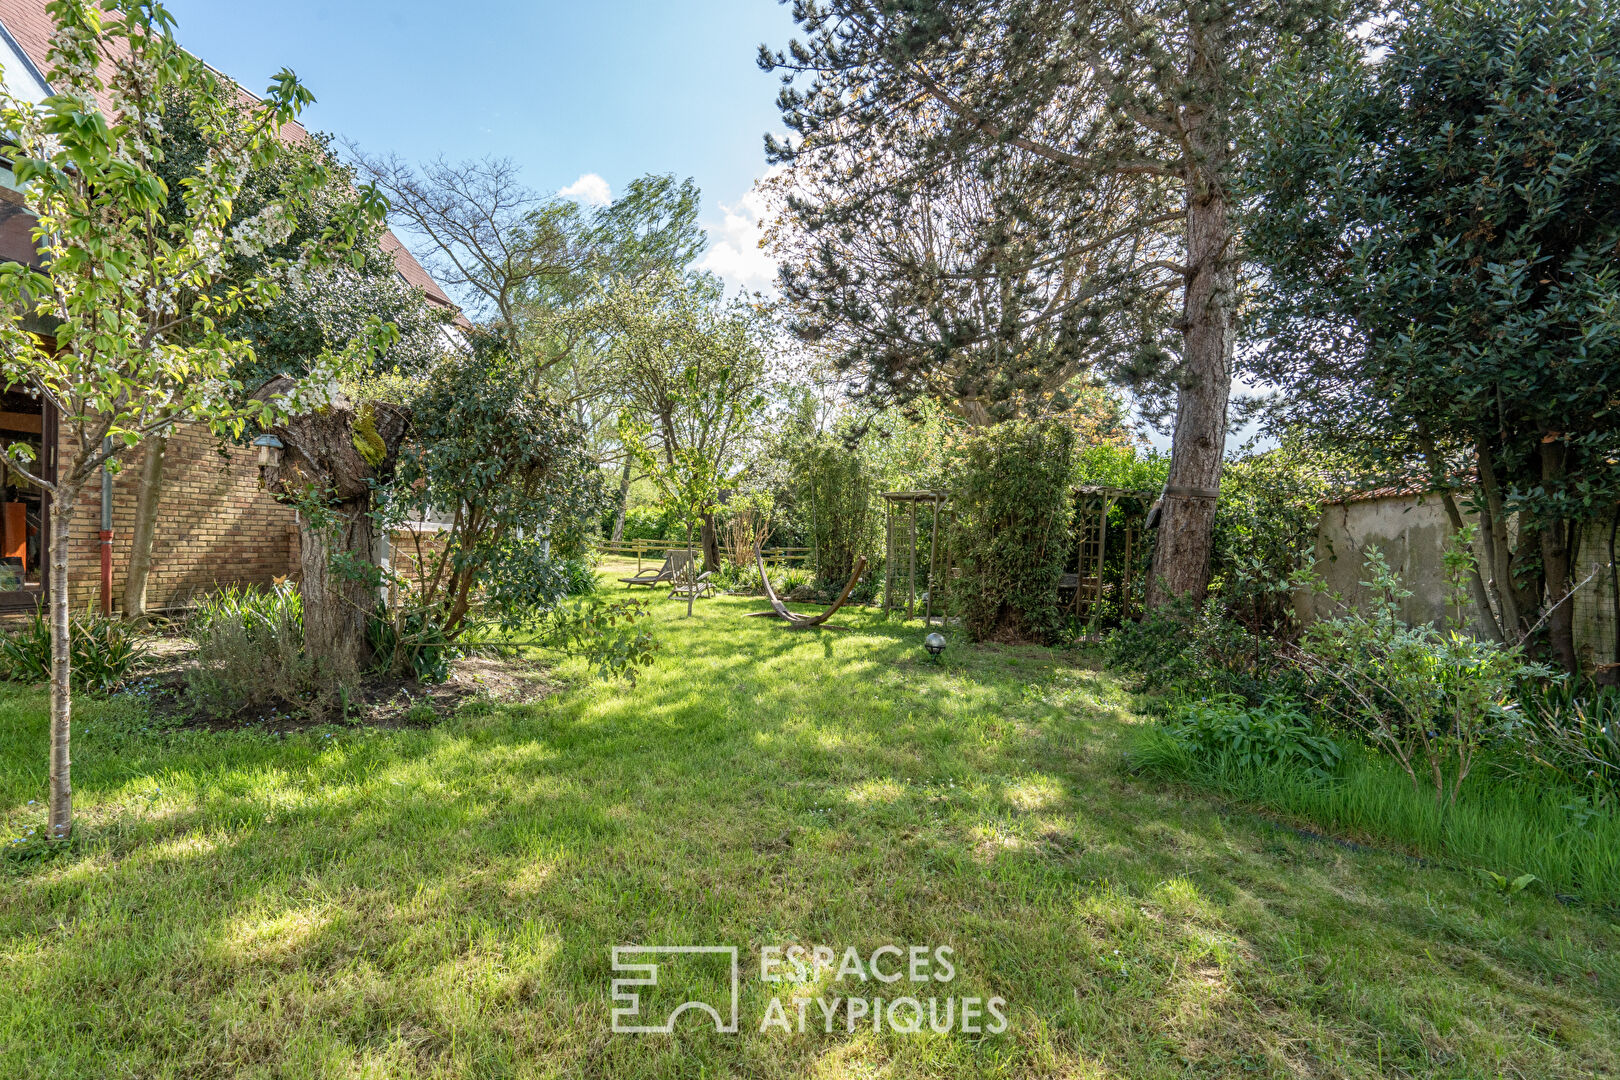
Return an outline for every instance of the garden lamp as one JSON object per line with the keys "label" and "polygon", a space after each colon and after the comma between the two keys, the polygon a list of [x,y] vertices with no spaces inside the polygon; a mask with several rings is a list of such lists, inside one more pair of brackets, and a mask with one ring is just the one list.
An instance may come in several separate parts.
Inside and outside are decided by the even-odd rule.
{"label": "garden lamp", "polygon": [[947,642],[945,636],[933,631],[926,636],[923,643],[924,647],[930,655],[934,663],[940,662],[940,657],[946,646]]}
{"label": "garden lamp", "polygon": [[279,468],[283,454],[284,443],[277,437],[270,434],[263,434],[253,439],[253,445],[258,448],[258,464],[260,468]]}

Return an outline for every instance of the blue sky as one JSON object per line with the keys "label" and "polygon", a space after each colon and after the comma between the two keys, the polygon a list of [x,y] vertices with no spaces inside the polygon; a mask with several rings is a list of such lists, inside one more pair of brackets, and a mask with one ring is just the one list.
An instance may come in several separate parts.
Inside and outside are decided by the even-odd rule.
{"label": "blue sky", "polygon": [[599,176],[614,193],[643,172],[669,172],[695,179],[702,188],[711,243],[709,265],[734,285],[760,289],[768,283],[769,265],[757,250],[757,209],[743,199],[764,169],[763,133],[781,128],[774,102],[777,82],[754,65],[758,44],[784,45],[794,31],[788,9],[771,0],[606,0],[568,4],[549,0],[465,0],[461,3],[288,0],[166,0],[184,45],[257,92],[282,66],[292,68],[319,99],[306,115],[307,126],[353,139],[369,152],[397,151],[405,159],[511,157],[533,187],[550,193],[573,188],[581,198],[600,196]]}

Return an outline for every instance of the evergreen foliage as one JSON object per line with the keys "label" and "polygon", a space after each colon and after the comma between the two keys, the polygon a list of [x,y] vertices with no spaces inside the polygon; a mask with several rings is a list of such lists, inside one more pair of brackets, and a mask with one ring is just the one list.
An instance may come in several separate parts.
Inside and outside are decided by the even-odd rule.
{"label": "evergreen foliage", "polygon": [[951,490],[953,512],[951,548],[961,576],[952,583],[953,608],[972,638],[1011,641],[1050,641],[1059,629],[1058,582],[1071,547],[1073,431],[1053,421],[1010,421],[967,439],[957,452]]}
{"label": "evergreen foliage", "polygon": [[[1257,310],[1269,344],[1259,365],[1266,378],[1287,390],[1283,414],[1321,439],[1362,454],[1392,472],[1416,471],[1443,489],[1462,487],[1479,513],[1485,572],[1472,580],[1476,603],[1509,642],[1545,620],[1554,653],[1566,668],[1574,668],[1569,565],[1579,532],[1620,498],[1620,273],[1615,256],[1620,238],[1620,7],[1609,0],[1467,0],[1451,5],[1403,4],[1363,50],[1349,50],[1318,74],[1295,68],[1280,72],[1255,153],[1256,204],[1247,229],[1248,248],[1266,269]],[[1445,501],[1456,530],[1464,523],[1449,489]]]}

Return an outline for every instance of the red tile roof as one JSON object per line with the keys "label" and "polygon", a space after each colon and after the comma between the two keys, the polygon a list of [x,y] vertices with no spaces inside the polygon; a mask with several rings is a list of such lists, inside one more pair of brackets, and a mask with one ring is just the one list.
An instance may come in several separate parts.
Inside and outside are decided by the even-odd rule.
{"label": "red tile roof", "polygon": [[[42,74],[46,71],[49,40],[55,26],[46,9],[47,0],[0,0],[0,25]],[[421,289],[430,302],[455,311],[457,325],[469,325],[457,307],[421,264],[391,231],[386,231],[381,241],[382,249],[392,255],[401,276],[407,283]],[[284,126],[282,136],[292,141],[308,138],[305,128],[295,123]],[[259,100],[237,82],[242,93],[254,100]],[[110,107],[104,93],[99,102],[104,110]],[[224,78],[234,80],[223,72],[217,72]]]}

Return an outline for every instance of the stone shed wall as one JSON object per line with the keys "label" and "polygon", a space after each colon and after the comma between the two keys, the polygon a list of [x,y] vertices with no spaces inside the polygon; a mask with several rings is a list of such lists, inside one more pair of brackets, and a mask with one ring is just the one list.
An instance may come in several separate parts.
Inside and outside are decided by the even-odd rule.
{"label": "stone shed wall", "polygon": [[[1405,621],[1437,623],[1449,617],[1443,556],[1452,531],[1440,498],[1431,496],[1398,496],[1357,500],[1325,506],[1317,534],[1317,569],[1331,590],[1355,606],[1366,599],[1365,553],[1373,547],[1381,550],[1411,596],[1402,604]],[[1587,665],[1614,663],[1615,628],[1614,583],[1608,552],[1609,522],[1603,522],[1584,531],[1573,581],[1586,583],[1574,595],[1576,647]],[[1296,597],[1296,607],[1304,619],[1327,617],[1335,608],[1327,596],[1303,595]],[[1467,607],[1474,632],[1484,635],[1486,624],[1472,602]],[[1483,563],[1484,553],[1476,543],[1476,555]]]}

